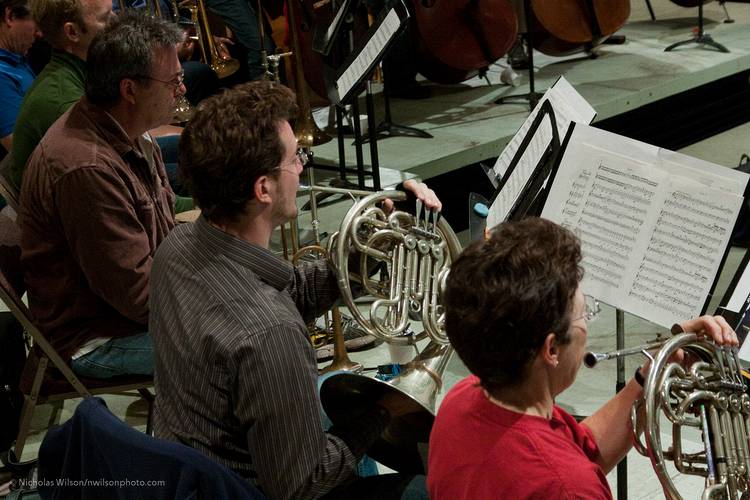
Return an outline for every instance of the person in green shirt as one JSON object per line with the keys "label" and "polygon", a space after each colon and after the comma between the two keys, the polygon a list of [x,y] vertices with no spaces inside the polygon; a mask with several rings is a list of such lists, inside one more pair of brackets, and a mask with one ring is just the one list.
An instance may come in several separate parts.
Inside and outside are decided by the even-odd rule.
{"label": "person in green shirt", "polygon": [[16,121],[9,176],[15,187],[20,191],[21,181],[27,160],[50,126],[83,95],[86,72],[86,54],[92,39],[114,17],[111,0],[34,0],[31,4],[32,16],[53,48],[51,60],[38,76],[27,93]]}
{"label": "person in green shirt", "polygon": [[[28,159],[47,131],[55,121],[84,95],[87,70],[86,61],[89,46],[94,38],[114,17],[111,0],[33,0],[31,4],[31,14],[53,49],[51,60],[40,73],[27,93],[16,121],[12,153],[8,174],[11,183],[20,191],[23,175]],[[174,210],[178,213],[195,208],[191,198],[177,196]],[[182,132],[179,127],[170,127],[170,134]]]}

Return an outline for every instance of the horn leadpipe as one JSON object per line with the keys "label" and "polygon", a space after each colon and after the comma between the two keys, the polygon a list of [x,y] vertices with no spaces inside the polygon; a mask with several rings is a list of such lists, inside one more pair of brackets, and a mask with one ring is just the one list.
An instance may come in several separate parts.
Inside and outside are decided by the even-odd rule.
{"label": "horn leadpipe", "polygon": [[586,367],[593,368],[601,361],[618,358],[641,353],[645,355],[648,351],[660,349],[667,340],[661,340],[659,341],[653,341],[639,346],[617,350],[606,352],[597,352],[589,351],[584,356],[583,362]]}

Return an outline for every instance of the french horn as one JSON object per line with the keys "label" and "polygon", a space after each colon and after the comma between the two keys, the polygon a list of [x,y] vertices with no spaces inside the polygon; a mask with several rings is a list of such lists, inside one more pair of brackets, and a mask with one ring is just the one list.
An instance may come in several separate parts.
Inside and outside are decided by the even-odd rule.
{"label": "french horn", "polygon": [[[356,322],[367,332],[390,343],[416,346],[416,340],[429,337],[431,341],[412,361],[405,365],[400,375],[388,381],[350,372],[334,374],[322,384],[320,396],[323,407],[334,424],[347,421],[365,412],[387,394],[406,399],[420,407],[419,411],[392,419],[380,438],[367,453],[380,463],[400,472],[424,473],[421,444],[426,444],[434,421],[436,398],[442,386],[442,376],[452,353],[445,330],[441,293],[452,262],[457,258],[461,250],[459,241],[445,219],[418,206],[416,216],[396,209],[389,214],[380,206],[387,198],[397,202],[406,199],[405,193],[397,191],[384,191],[361,198],[348,212],[329,244],[342,298]],[[361,311],[355,302],[355,286],[375,299],[366,311]],[[425,331],[415,336],[403,336],[414,317],[420,319]],[[372,270],[379,267],[381,279],[370,276]]]}
{"label": "french horn", "polygon": [[[718,345],[693,333],[680,333],[659,344],[653,344],[596,356],[600,360],[659,349],[652,357],[653,361],[644,385],[643,397],[635,402],[631,410],[631,417],[635,449],[650,460],[663,489],[665,497],[669,499],[682,499],[668,468],[668,462],[672,462],[678,473],[705,477],[705,483],[702,498],[744,499],[750,496],[750,403],[736,348]],[[701,438],[703,450],[688,451],[683,438],[689,428],[695,429]],[[672,443],[665,449],[662,439],[661,425],[664,420],[671,424]],[[688,366],[672,361],[674,354],[682,348],[690,362]],[[645,443],[639,438],[643,434]]]}

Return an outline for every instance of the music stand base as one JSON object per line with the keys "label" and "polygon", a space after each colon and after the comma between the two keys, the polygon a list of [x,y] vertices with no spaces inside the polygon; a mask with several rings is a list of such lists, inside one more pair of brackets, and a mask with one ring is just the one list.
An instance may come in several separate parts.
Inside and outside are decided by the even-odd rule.
{"label": "music stand base", "polygon": [[[429,139],[434,137],[433,135],[418,128],[400,125],[384,121],[379,124],[376,131],[376,139],[379,140],[386,139],[392,137],[404,137]],[[362,143],[369,143],[369,134],[364,134],[362,138]]]}
{"label": "music stand base", "polygon": [[719,43],[713,40],[712,36],[709,34],[700,34],[688,40],[677,42],[671,45],[664,49],[664,51],[671,51],[681,46],[695,43],[701,45],[706,45],[715,49],[721,52],[728,53],[730,52],[726,47]]}
{"label": "music stand base", "polygon": [[530,108],[533,109],[541,98],[543,94],[536,92],[530,92],[525,94],[514,95],[501,97],[494,101],[494,104],[498,104],[515,103],[527,101],[530,105]]}

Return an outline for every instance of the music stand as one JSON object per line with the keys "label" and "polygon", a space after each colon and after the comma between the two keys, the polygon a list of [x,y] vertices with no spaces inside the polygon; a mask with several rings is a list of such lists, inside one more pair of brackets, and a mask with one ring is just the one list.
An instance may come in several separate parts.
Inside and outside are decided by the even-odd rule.
{"label": "music stand", "polygon": [[721,52],[728,53],[730,52],[725,46],[713,40],[712,36],[704,32],[703,2],[702,1],[698,3],[699,13],[698,19],[699,21],[698,33],[690,39],[674,43],[663,50],[666,51],[671,51],[681,46],[694,43],[703,46],[707,45],[716,49]]}
{"label": "music stand", "polygon": [[[352,0],[344,0],[329,26],[318,25],[315,30],[313,41],[313,50],[325,56],[329,54],[348,15],[352,13],[359,2]],[[382,139],[390,137],[400,136],[422,138],[433,138],[431,134],[416,128],[392,123],[390,103],[388,92],[388,81],[387,74],[384,78],[384,88],[383,92],[384,98],[385,118],[377,127],[377,138]],[[368,142],[370,133],[365,133],[361,140],[362,144]],[[369,85],[366,91],[371,92]]]}
{"label": "music stand", "polygon": [[523,0],[523,14],[526,26],[525,33],[520,34],[520,38],[526,50],[526,54],[528,58],[528,67],[529,89],[529,93],[501,97],[494,101],[495,104],[502,104],[523,101],[528,101],[530,110],[533,110],[542,96],[543,95],[535,91],[534,60],[534,51],[531,39],[533,31],[532,26],[533,22],[531,18],[528,14],[530,11],[529,0]]}
{"label": "music stand", "polygon": [[333,47],[342,27],[347,20],[349,15],[353,15],[359,2],[352,0],[343,0],[329,26],[325,26],[317,22],[313,35],[312,47],[314,51],[319,53],[324,56],[328,56]]}
{"label": "music stand", "polygon": [[[375,124],[373,99],[371,85],[366,85],[368,77],[387,52],[395,39],[406,27],[409,16],[408,10],[402,0],[392,7],[381,12],[366,34],[365,40],[355,47],[352,36],[337,38],[349,38],[350,53],[337,69],[324,64],[324,74],[329,100],[340,109],[350,102],[354,113],[354,125],[358,184],[360,189],[364,188],[364,178],[365,174],[361,148],[363,141],[359,123],[358,98],[365,85],[367,92],[368,129],[370,137],[377,137]],[[371,174],[373,181],[373,189],[380,190],[380,183],[377,144],[377,140],[372,140],[370,144],[371,166]],[[345,163],[343,156],[343,135],[339,129],[339,144],[340,164],[344,173]],[[352,16],[341,15],[342,23]],[[343,113],[337,113],[337,117]]]}
{"label": "music stand", "polygon": [[[384,85],[382,94],[384,98],[384,109],[385,115],[383,120],[377,125],[375,137],[379,140],[394,137],[431,138],[435,138],[432,134],[417,128],[393,123],[391,116],[391,110],[389,92],[389,82],[387,73],[383,70],[383,79]],[[369,133],[362,136],[362,142],[367,143],[370,137]]]}

